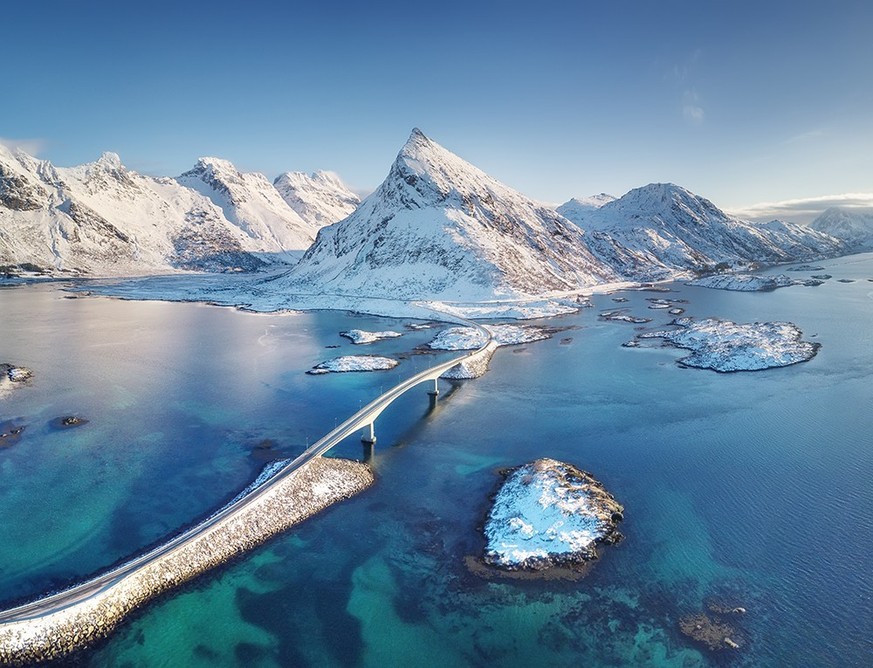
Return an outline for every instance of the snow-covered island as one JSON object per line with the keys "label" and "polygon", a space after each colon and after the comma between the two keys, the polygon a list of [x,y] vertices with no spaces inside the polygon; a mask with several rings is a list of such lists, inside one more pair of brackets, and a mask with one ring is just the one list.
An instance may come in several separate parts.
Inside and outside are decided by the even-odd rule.
{"label": "snow-covered island", "polygon": [[338,333],[343,337],[352,341],[352,343],[357,345],[373,343],[380,340],[391,338],[396,338],[402,336],[402,333],[394,331],[388,331],[370,332],[358,329],[353,329]]}
{"label": "snow-covered island", "polygon": [[[491,358],[498,347],[532,342],[551,338],[553,332],[542,327],[501,324],[483,326],[492,334],[492,341],[480,352],[464,360],[444,373],[441,377],[452,380],[458,380],[478,378],[486,373]],[[442,330],[428,345],[429,349],[456,351],[477,349],[485,343],[485,336],[478,328],[458,326]]]}
{"label": "snow-covered island", "polygon": [[636,324],[643,324],[651,322],[652,318],[645,318],[632,315],[629,311],[629,309],[618,309],[616,310],[609,310],[601,312],[599,317],[604,320],[610,321],[625,322]]}
{"label": "snow-covered island", "polygon": [[673,321],[677,329],[640,333],[637,339],[661,338],[673,346],[689,350],[692,354],[678,360],[679,364],[690,367],[711,369],[720,372],[752,371],[786,366],[810,360],[817,354],[820,344],[801,340],[802,332],[795,324],[787,322],[774,322],[738,324],[730,321],[711,318],[695,322],[692,318],[684,317]]}
{"label": "snow-covered island", "polygon": [[779,288],[799,285],[811,287],[821,285],[821,281],[814,279],[794,279],[784,274],[774,275],[742,274],[714,274],[689,281],[687,285],[734,291],[771,291]]}
{"label": "snow-covered island", "polygon": [[[470,350],[478,348],[485,343],[485,335],[476,328],[460,326],[442,330],[427,346],[434,350]],[[484,326],[492,334],[493,340],[498,346],[514,345],[532,342],[551,338],[552,333],[543,327],[501,324]]]}
{"label": "snow-covered island", "polygon": [[311,375],[319,375],[334,372],[344,372],[371,371],[392,369],[398,365],[398,361],[388,357],[363,355],[361,356],[344,356],[322,362],[306,372]]}
{"label": "snow-covered island", "polygon": [[623,538],[616,525],[623,519],[624,509],[593,475],[568,464],[553,459],[543,458],[507,471],[505,479],[495,497],[484,528],[486,544],[483,560],[486,564],[510,571],[542,571],[556,566],[585,571],[589,562],[598,558],[597,544],[614,544]]}

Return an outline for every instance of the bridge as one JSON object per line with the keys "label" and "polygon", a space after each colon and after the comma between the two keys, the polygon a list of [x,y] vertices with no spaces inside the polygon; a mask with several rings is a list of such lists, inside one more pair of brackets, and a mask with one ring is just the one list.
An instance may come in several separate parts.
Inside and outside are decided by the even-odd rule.
{"label": "bridge", "polygon": [[[433,383],[428,393],[434,399],[438,394],[437,379],[448,370],[460,363],[484,353],[492,341],[491,332],[475,322],[452,316],[456,320],[481,332],[486,340],[479,348],[435,365],[392,387],[332,430],[283,467],[266,482],[223,508],[205,520],[152,549],[115,568],[65,590],[13,608],[0,612],[0,632],[4,625],[25,621],[43,619],[61,611],[66,610],[100,596],[142,569],[179,552],[209,531],[232,520],[310,461],[323,455],[349,436],[360,430],[365,430],[361,440],[368,445],[375,442],[375,421],[393,402],[412,388],[429,381]],[[442,318],[446,315],[438,312]]]}

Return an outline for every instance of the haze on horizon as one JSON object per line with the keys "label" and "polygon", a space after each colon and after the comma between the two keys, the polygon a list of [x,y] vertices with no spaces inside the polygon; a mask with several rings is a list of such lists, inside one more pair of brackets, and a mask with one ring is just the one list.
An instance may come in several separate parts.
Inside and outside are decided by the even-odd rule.
{"label": "haze on horizon", "polygon": [[558,2],[537,9],[522,2],[462,3],[451,0],[440,5],[393,2],[338,8],[257,1],[241,6],[206,3],[18,3],[4,9],[7,65],[0,140],[64,166],[92,161],[104,151],[116,151],[128,167],[151,175],[179,175],[205,154],[230,159],[238,168],[274,177],[285,170],[332,170],[359,192],[376,187],[414,125],[482,169],[529,196],[552,203],[603,191],[616,195],[650,182],[674,182],[710,199],[720,207],[756,220],[778,216],[804,222],[831,205],[873,207],[873,82],[868,71],[873,59],[873,5],[865,1],[752,3],[745,0],[724,6],[687,2],[624,2],[621,7]]}

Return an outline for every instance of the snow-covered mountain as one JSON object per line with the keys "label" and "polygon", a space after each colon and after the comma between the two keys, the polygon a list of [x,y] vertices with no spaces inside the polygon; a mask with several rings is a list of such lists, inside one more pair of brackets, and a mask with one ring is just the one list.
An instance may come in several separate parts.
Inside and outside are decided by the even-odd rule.
{"label": "snow-covered mountain", "polygon": [[296,191],[312,213],[301,218],[264,175],[241,173],[229,161],[203,157],[192,170],[175,179],[146,177],[126,168],[115,153],[106,153],[94,163],[64,169],[0,145],[0,266],[30,264],[43,269],[97,275],[130,275],[190,269],[201,270],[252,270],[262,266],[265,260],[298,258],[312,242],[324,216],[333,211],[331,223],[340,218],[340,203],[357,199],[336,177],[323,172],[313,176],[311,185],[301,180]]}
{"label": "snow-covered mountain", "polygon": [[728,216],[709,201],[673,184],[652,184],[632,190],[622,197],[598,207],[584,210],[579,216],[573,207],[564,208],[564,214],[587,232],[587,242],[594,255],[627,278],[641,280],[661,279],[685,271],[708,271],[720,266],[736,266],[806,260],[845,253],[845,245],[833,237],[800,225],[778,221],[761,224],[742,221]]}
{"label": "snow-covered mountain", "polygon": [[157,179],[140,175],[125,168],[116,154],[106,153],[96,162],[72,168],[56,168],[50,163],[0,146],[0,265],[31,264],[46,270],[62,270],[94,275],[124,275],[171,271],[175,269],[252,270],[263,263],[244,249],[245,234],[225,219],[221,211],[206,198],[170,179]]}
{"label": "snow-covered mountain", "polygon": [[304,220],[321,227],[338,222],[353,212],[360,203],[360,197],[349,189],[335,173],[324,171],[317,171],[311,174],[300,172],[286,172],[276,178],[273,185],[287,204]]}
{"label": "snow-covered mountain", "polygon": [[549,208],[535,202],[499,182],[426,137],[416,128],[395,160],[385,181],[346,219],[320,230],[315,243],[283,280],[288,289],[307,289],[346,294],[403,298],[432,298],[474,301],[509,296],[534,295],[556,290],[568,290],[616,279],[616,273],[591,255],[580,229]]}
{"label": "snow-covered mountain", "polygon": [[566,218],[581,226],[584,219],[590,213],[615,200],[615,197],[606,193],[599,194],[586,197],[573,198],[556,208],[556,211]]}
{"label": "snow-covered mountain", "polygon": [[833,207],[828,209],[810,223],[809,227],[845,241],[854,250],[873,250],[873,211],[857,210],[839,207]]}
{"label": "snow-covered mountain", "polygon": [[270,181],[261,173],[244,173],[237,170],[229,161],[212,157],[200,158],[193,169],[176,178],[176,182],[191,188],[207,197],[222,210],[227,220],[238,226],[246,235],[243,245],[246,250],[253,252],[265,252],[302,251],[309,247],[313,241],[319,225],[304,220],[282,197]]}

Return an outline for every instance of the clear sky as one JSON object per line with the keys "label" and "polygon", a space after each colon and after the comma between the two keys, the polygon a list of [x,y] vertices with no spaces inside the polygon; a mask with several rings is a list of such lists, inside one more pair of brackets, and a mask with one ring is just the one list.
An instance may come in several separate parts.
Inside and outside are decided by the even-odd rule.
{"label": "clear sky", "polygon": [[810,198],[824,198],[817,208],[846,193],[873,193],[873,1],[708,1],[486,2],[445,0],[384,2],[122,2],[7,2],[1,13],[0,137],[63,166],[95,160],[104,150],[116,151],[129,168],[154,175],[178,175],[204,154],[228,158],[242,170],[263,172],[272,178],[285,170],[333,169],[352,187],[364,191],[378,186],[413,126],[524,194],[550,203],[602,191],[617,195],[649,182],[672,181],[735,211],[763,202],[801,201],[785,209],[800,211]]}

